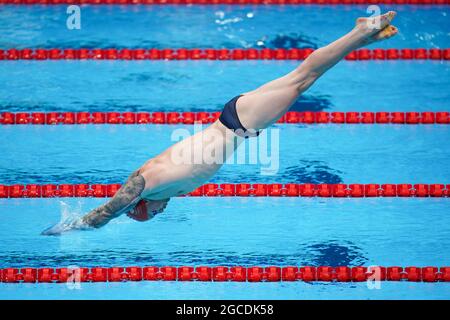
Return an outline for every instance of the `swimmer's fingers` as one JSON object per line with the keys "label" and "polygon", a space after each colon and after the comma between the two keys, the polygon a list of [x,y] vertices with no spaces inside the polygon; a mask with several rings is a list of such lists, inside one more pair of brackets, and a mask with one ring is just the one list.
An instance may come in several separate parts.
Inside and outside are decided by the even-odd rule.
{"label": "swimmer's fingers", "polygon": [[89,225],[85,224],[81,219],[77,219],[69,222],[65,221],[62,221],[46,229],[41,232],[41,235],[54,236],[58,236],[66,232],[74,230],[88,230],[92,229]]}
{"label": "swimmer's fingers", "polygon": [[46,229],[41,232],[41,235],[53,236],[60,235],[62,233],[62,229],[56,224]]}

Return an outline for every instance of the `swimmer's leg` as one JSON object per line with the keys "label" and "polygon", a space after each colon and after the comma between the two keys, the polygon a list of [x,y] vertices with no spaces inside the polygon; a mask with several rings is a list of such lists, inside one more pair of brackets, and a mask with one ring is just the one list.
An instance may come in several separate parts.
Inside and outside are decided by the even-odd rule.
{"label": "swimmer's leg", "polygon": [[[316,50],[301,64],[292,72],[280,78],[266,84],[253,91],[246,93],[237,101],[236,108],[240,120],[244,128],[258,130],[263,129],[276,122],[289,108],[299,95],[307,90],[317,79],[351,52],[373,42],[389,38],[397,33],[397,29],[389,24],[394,17],[396,13],[391,11],[383,15],[372,18],[359,18],[356,23],[356,27],[346,35],[326,46]],[[375,21],[374,19],[380,19],[380,28],[375,28],[371,27]]]}

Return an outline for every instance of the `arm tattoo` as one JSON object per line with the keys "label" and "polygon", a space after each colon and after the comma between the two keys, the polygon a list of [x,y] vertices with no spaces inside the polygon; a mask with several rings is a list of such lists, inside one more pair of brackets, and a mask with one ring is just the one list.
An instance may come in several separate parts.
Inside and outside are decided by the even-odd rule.
{"label": "arm tattoo", "polygon": [[105,204],[93,210],[81,219],[82,221],[92,227],[98,228],[108,223],[112,219],[117,217],[134,207],[140,199],[140,196],[145,186],[145,180],[142,175],[139,174],[137,170],[130,176],[124,185],[120,188],[112,199]]}

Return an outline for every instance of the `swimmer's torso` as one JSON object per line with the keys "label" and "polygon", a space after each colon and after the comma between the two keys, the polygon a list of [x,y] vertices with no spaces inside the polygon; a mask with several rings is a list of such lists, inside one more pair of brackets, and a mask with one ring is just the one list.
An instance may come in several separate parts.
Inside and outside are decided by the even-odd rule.
{"label": "swimmer's torso", "polygon": [[234,150],[238,144],[236,137],[232,132],[224,127],[220,122],[216,121],[214,124],[202,131],[192,136],[177,143],[156,157],[147,162],[142,168],[142,172],[146,181],[145,189],[142,193],[142,197],[149,200],[160,200],[188,193],[202,185],[212,177],[221,167],[226,159],[227,150]]}

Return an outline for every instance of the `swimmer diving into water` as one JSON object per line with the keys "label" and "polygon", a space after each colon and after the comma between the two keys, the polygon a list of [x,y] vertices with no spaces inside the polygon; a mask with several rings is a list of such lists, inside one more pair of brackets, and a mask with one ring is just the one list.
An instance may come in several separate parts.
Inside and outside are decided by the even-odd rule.
{"label": "swimmer diving into water", "polygon": [[327,46],[317,49],[294,70],[286,75],[263,85],[255,90],[237,96],[226,104],[219,119],[202,131],[173,145],[162,153],[149,160],[131,175],[125,183],[107,203],[93,210],[81,218],[68,222],[63,221],[43,231],[44,235],[57,235],[70,230],[96,228],[102,227],[111,220],[125,213],[135,220],[144,221],[163,211],[171,197],[187,194],[203,184],[217,172],[225,161],[218,163],[174,163],[177,154],[191,151],[193,146],[202,146],[201,150],[236,150],[238,145],[237,140],[258,135],[260,131],[271,125],[284,115],[297,98],[328,70],[339,62],[352,51],[374,42],[389,38],[397,34],[398,29],[390,24],[397,13],[390,11],[384,15],[368,18],[358,18],[355,26],[350,32]]}

